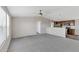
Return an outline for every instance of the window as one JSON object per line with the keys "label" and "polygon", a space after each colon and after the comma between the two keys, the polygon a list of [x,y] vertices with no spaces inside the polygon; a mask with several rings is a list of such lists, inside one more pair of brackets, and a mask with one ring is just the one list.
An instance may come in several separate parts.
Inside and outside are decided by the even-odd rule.
{"label": "window", "polygon": [[5,39],[6,41],[6,14],[4,10],[0,7],[0,45]]}

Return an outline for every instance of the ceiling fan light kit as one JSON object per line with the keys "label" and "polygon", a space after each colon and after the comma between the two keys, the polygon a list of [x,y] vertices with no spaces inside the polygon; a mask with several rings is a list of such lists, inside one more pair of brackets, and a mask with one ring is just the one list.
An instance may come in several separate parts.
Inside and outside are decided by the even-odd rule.
{"label": "ceiling fan light kit", "polygon": [[42,16],[43,14],[41,9],[39,15]]}

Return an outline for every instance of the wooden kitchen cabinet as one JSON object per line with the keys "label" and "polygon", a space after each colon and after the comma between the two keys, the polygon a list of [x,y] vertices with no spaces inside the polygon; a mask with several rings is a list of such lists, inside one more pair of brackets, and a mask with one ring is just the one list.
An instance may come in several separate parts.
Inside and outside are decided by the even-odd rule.
{"label": "wooden kitchen cabinet", "polygon": [[75,35],[75,29],[68,29],[67,32],[68,35]]}

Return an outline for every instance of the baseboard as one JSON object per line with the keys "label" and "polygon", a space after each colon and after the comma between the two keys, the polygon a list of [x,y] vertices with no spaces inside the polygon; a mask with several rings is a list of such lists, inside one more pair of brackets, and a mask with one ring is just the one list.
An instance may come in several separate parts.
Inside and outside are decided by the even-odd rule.
{"label": "baseboard", "polygon": [[34,36],[42,34],[48,34],[46,33],[38,33],[33,35],[29,35],[18,37],[10,38],[13,39],[19,39],[31,36]]}
{"label": "baseboard", "polygon": [[29,35],[18,37],[11,38],[14,39],[18,39],[30,36],[34,36],[38,34],[33,34],[35,35]]}

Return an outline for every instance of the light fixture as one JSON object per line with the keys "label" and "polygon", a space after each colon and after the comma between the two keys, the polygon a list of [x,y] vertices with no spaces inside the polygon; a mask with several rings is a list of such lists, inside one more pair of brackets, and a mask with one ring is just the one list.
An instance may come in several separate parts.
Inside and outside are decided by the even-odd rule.
{"label": "light fixture", "polygon": [[42,10],[40,10],[39,15],[42,16],[43,15]]}

